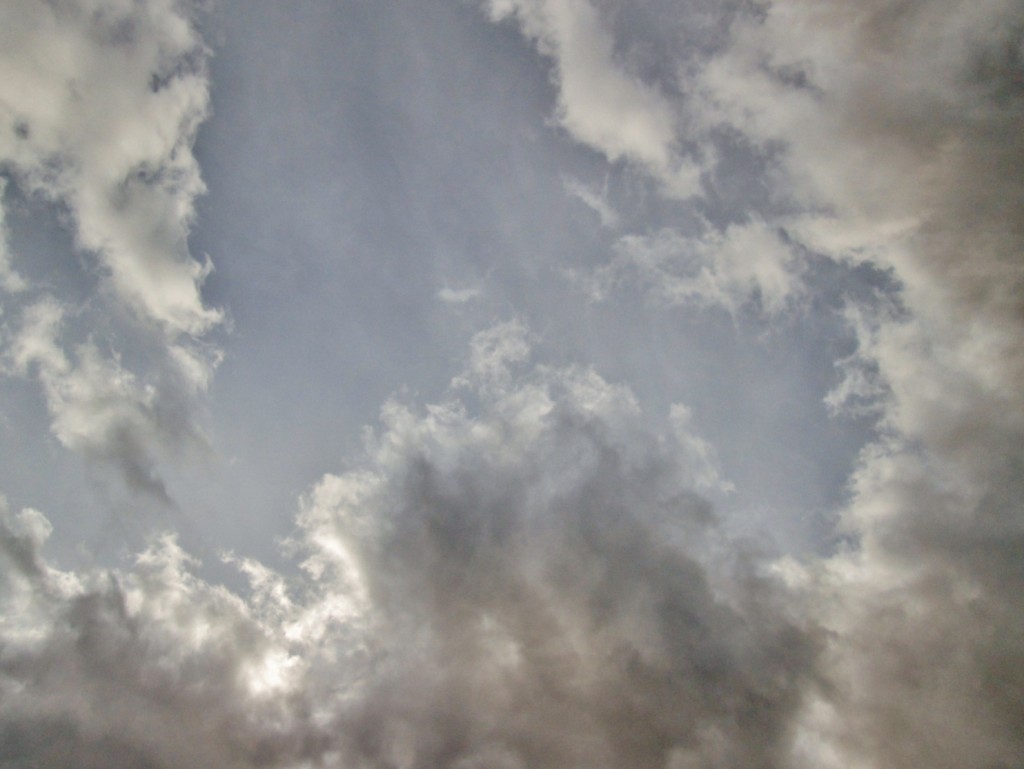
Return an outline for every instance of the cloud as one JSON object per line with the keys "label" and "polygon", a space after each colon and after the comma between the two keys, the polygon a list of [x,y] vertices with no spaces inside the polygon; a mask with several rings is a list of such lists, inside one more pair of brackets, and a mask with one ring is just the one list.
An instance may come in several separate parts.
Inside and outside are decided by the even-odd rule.
{"label": "cloud", "polygon": [[[379,676],[366,680],[365,697],[346,718],[349,762],[379,764],[475,766],[493,762],[511,766],[620,765],[778,765],[787,749],[788,722],[814,666],[815,636],[796,621],[779,586],[757,572],[756,559],[736,565],[743,577],[719,562],[714,570],[702,561],[715,522],[708,504],[691,489],[705,478],[706,461],[690,461],[703,447],[698,440],[683,450],[674,435],[650,436],[641,431],[634,396],[585,370],[539,367],[516,377],[510,367],[522,362],[522,328],[507,324],[479,337],[459,390],[470,388],[480,400],[479,413],[471,414],[461,400],[438,404],[420,414],[395,403],[385,408],[383,430],[369,440],[370,463],[362,469],[324,479],[307,502],[301,521],[309,536],[311,571],[341,573],[367,597],[367,622],[382,663]],[[682,433],[687,419],[681,408],[673,417]]]}
{"label": "cloud", "polygon": [[[51,430],[64,447],[116,468],[129,489],[169,503],[171,498],[158,471],[159,459],[179,456],[184,446],[207,447],[196,417],[196,398],[206,392],[221,352],[204,337],[224,319],[221,311],[205,306],[200,290],[213,265],[190,256],[187,239],[194,217],[194,200],[205,190],[192,149],[198,127],[208,112],[207,52],[192,23],[193,5],[165,0],[135,3],[101,0],[45,3],[17,0],[0,7],[0,169],[22,193],[52,202],[51,211],[73,232],[75,245],[95,261],[100,280],[98,293],[81,305],[13,272],[5,237],[0,244],[0,283],[6,291],[19,293],[14,306],[20,330],[8,335],[7,372],[38,379],[52,420]],[[60,339],[64,317],[73,316],[76,333],[88,330],[88,341],[72,348]],[[128,348],[130,364],[125,364],[120,349]]]}
{"label": "cloud", "polygon": [[[35,377],[41,385],[52,422],[51,429],[62,445],[93,460],[102,461],[116,468],[129,489],[170,505],[171,499],[156,469],[159,459],[191,445],[206,447],[205,439],[189,417],[188,391],[194,374],[171,362],[165,366],[162,378],[145,384],[123,367],[117,357],[103,356],[94,343],[79,345],[71,359],[59,342],[65,311],[53,297],[47,297],[24,310],[21,327],[10,343],[7,359],[16,374]],[[186,357],[190,354],[183,348],[171,348]]]}
{"label": "cloud", "polygon": [[272,699],[278,693],[261,688],[267,668],[287,663],[273,634],[237,596],[201,581],[190,572],[194,564],[171,538],[163,538],[139,556],[130,571],[72,574],[51,568],[38,552],[50,528],[45,518],[33,510],[14,515],[5,513],[0,529],[0,558],[4,563],[3,657],[0,661],[0,732],[3,736],[0,758],[4,766],[115,766],[129,768],[210,765],[237,767],[276,762],[280,752],[300,753],[287,744],[289,705]]}
{"label": "cloud", "polygon": [[[693,94],[701,91],[692,81],[690,60],[667,61],[661,68],[672,73],[673,93],[661,91],[626,71],[619,49],[624,46],[605,25],[600,8],[584,0],[493,0],[487,7],[493,20],[517,18],[522,30],[555,65],[554,80],[559,89],[559,122],[576,141],[600,151],[611,162],[626,158],[660,184],[662,193],[671,198],[702,198],[701,166],[680,151],[683,139],[711,164],[721,154],[709,116],[717,113]],[[722,228],[706,225],[699,235],[686,235],[667,228],[658,233],[628,235],[619,240],[616,259],[584,279],[595,297],[604,297],[613,286],[625,282],[637,282],[654,296],[672,303],[725,306],[733,314],[756,293],[766,313],[779,314],[800,292],[800,269],[792,245],[779,236],[779,227],[766,224],[762,216],[746,217]],[[570,179],[565,188],[598,213],[603,226],[617,227],[618,217],[601,195]],[[733,10],[726,8],[719,12],[727,17]]]}
{"label": "cloud", "polygon": [[826,668],[835,686],[832,699],[809,717],[823,740],[809,766],[1014,766],[1022,752],[1019,704],[1021,647],[1021,448],[1024,444],[1024,402],[1019,385],[1024,361],[1021,175],[1024,145],[1018,126],[1024,98],[1019,39],[1024,20],[1019,4],[993,1],[975,4],[877,1],[869,3],[767,3],[735,24],[730,44],[712,59],[698,77],[699,116],[709,126],[727,126],[772,155],[777,190],[804,212],[787,218],[787,233],[804,247],[842,263],[869,263],[890,272],[898,288],[889,301],[850,310],[859,349],[842,363],[846,377],[829,402],[878,409],[881,438],[864,451],[851,479],[851,498],[842,519],[858,546],[821,564],[822,621],[833,630]]}
{"label": "cloud", "polygon": [[196,130],[208,111],[208,79],[204,68],[205,50],[188,17],[188,5],[165,0],[136,4],[105,0],[47,3],[13,0],[0,9],[0,124],[0,163],[25,190],[67,206],[78,246],[95,255],[116,295],[146,321],[156,323],[172,338],[180,334],[201,335],[222,320],[221,312],[205,307],[199,289],[212,266],[190,258],[187,241],[195,197],[205,190],[192,151]]}
{"label": "cloud", "polygon": [[9,293],[20,292],[26,288],[26,281],[12,267],[12,255],[10,251],[6,219],[2,205],[3,195],[6,188],[6,180],[0,178],[0,289]]}
{"label": "cloud", "polygon": [[609,228],[615,228],[619,226],[620,218],[616,211],[607,199],[607,184],[603,190],[595,190],[578,179],[570,178],[563,178],[563,184],[567,192],[581,201],[597,215],[602,226]]}
{"label": "cloud", "polygon": [[3,612],[0,687],[11,694],[0,708],[6,761],[61,766],[113,752],[126,766],[269,765],[527,766],[782,766],[789,749],[791,720],[812,677],[820,640],[755,553],[723,558],[711,506],[692,489],[707,480],[706,445],[688,433],[686,410],[673,412],[674,430],[660,437],[643,431],[632,394],[586,369],[524,366],[523,328],[512,323],[478,339],[466,370],[448,398],[421,411],[393,402],[386,406],[361,463],[343,474],[325,476],[304,500],[293,545],[304,556],[304,576],[286,579],[253,561],[236,561],[253,584],[245,598],[204,582],[173,538],[161,538],[126,570],[70,574],[56,570],[39,553],[50,527],[40,513],[7,514],[0,535],[0,557],[4,558]]}
{"label": "cloud", "polygon": [[437,295],[440,300],[448,304],[459,305],[471,302],[479,297],[482,292],[480,288],[476,287],[471,287],[459,289],[453,289],[446,286],[439,290]]}
{"label": "cloud", "polygon": [[655,233],[622,236],[616,244],[616,254],[612,261],[598,269],[588,281],[592,295],[601,299],[622,282],[639,284],[647,294],[671,304],[724,307],[734,314],[743,307],[755,301],[766,314],[778,314],[792,304],[802,292],[801,264],[793,247],[779,231],[759,219],[747,223],[730,225],[722,233],[710,227],[700,236],[688,236],[669,228]]}
{"label": "cloud", "polygon": [[[672,123],[675,137],[701,147],[703,157],[723,158],[726,138],[757,158],[752,188],[768,185],[768,195],[739,195],[727,219],[743,223],[692,235],[670,229],[622,237],[614,259],[588,279],[598,297],[622,283],[639,283],[656,297],[675,302],[736,308],[755,295],[773,312],[815,286],[805,283],[793,252],[802,250],[847,266],[870,265],[892,278],[885,296],[846,309],[858,349],[838,362],[842,380],[827,398],[832,411],[876,414],[878,439],[866,447],[851,475],[849,498],[840,515],[851,549],[794,570],[816,616],[832,632],[821,670],[832,687],[809,701],[798,721],[799,763],[815,767],[1012,766],[1024,751],[1020,713],[1021,628],[1022,450],[1024,443],[1024,226],[1024,134],[1019,130],[1024,98],[1021,37],[1024,15],[1019,3],[1003,0],[974,3],[877,0],[855,3],[763,2],[739,11],[719,45],[675,64],[685,101],[673,108],[666,90],[628,103],[657,126],[667,126],[685,103],[686,121]],[[567,68],[591,73],[590,99],[617,92],[599,82],[619,44],[597,20],[592,34],[574,38],[593,58],[566,54],[572,21],[601,18],[592,5],[514,2],[492,3],[495,15],[516,14],[526,34],[558,63],[562,114],[570,113]],[[562,118],[576,139],[616,157],[613,144],[582,128],[589,113],[582,107],[578,124]],[[659,166],[653,153],[637,165]]]}
{"label": "cloud", "polygon": [[[579,143],[645,170],[677,199],[700,189],[677,140],[688,139],[713,158],[722,134],[743,142],[764,166],[773,197],[692,236],[671,227],[620,238],[614,260],[593,278],[595,292],[632,281],[670,302],[740,308],[753,300],[772,316],[807,291],[796,252],[880,268],[893,279],[885,296],[847,311],[857,349],[838,360],[841,378],[826,405],[877,414],[877,433],[858,458],[840,514],[844,544],[828,556],[770,562],[750,545],[726,539],[704,494],[726,490],[711,444],[692,433],[688,408],[673,406],[664,434],[649,433],[635,395],[587,368],[536,364],[530,331],[520,322],[503,323],[473,338],[464,368],[441,400],[421,408],[391,400],[362,455],[304,496],[292,545],[303,571],[288,578],[255,561],[226,556],[250,579],[251,590],[237,594],[207,582],[173,537],[160,538],[125,569],[60,571],[43,556],[50,523],[38,512],[5,513],[0,531],[0,762],[14,766],[576,766],[948,769],[1017,766],[1024,751],[1024,592],[1022,588],[1024,437],[1021,186],[1021,6],[1013,2],[765,2],[737,16],[721,46],[684,70],[687,123],[665,89],[635,75],[618,55],[606,9],[580,0],[493,0],[494,18],[513,17],[555,67],[559,122]],[[193,434],[166,404],[204,389],[213,366],[183,338],[205,335],[220,318],[199,296],[205,267],[182,250],[199,183],[189,145],[207,104],[201,45],[176,4],[82,3],[9,4],[3,13],[2,106],[11,119],[0,148],[18,184],[67,205],[81,246],[96,254],[116,296],[162,334],[155,376],[137,376],[94,341],[74,347],[61,336],[66,305],[48,297],[28,302],[6,355],[14,369],[40,381],[61,443],[120,464],[128,482],[161,494],[154,466],[163,449]]]}
{"label": "cloud", "polygon": [[681,154],[677,145],[677,119],[673,103],[654,86],[627,71],[615,58],[613,37],[605,27],[598,9],[587,0],[490,0],[486,6],[493,20],[515,18],[528,38],[534,41],[541,53],[553,60],[555,67],[553,79],[558,89],[557,120],[573,138],[603,154],[609,161],[628,160],[649,172],[659,182],[665,194],[685,199],[700,192],[700,170],[693,160]]}

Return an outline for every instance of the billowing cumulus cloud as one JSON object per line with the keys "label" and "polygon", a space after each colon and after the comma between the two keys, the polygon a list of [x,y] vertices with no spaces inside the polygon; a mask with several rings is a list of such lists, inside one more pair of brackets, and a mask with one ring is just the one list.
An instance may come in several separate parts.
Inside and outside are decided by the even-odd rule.
{"label": "billowing cumulus cloud", "polygon": [[190,560],[169,537],[140,555],[129,573],[72,574],[51,568],[38,554],[51,526],[42,514],[28,509],[15,516],[5,515],[0,541],[3,564],[3,656],[0,665],[0,689],[3,693],[0,759],[4,766],[115,766],[127,769],[200,765],[249,766],[277,754],[276,733],[288,727],[289,705],[273,700],[260,687],[262,669],[275,664],[280,645],[254,612],[234,595],[200,581],[189,573]]}
{"label": "billowing cumulus cloud", "polygon": [[605,26],[598,9],[587,0],[493,0],[486,5],[493,19],[497,20],[514,17],[543,54],[553,59],[559,100],[557,119],[573,138],[600,152],[611,161],[623,159],[634,162],[654,176],[668,195],[685,198],[698,194],[700,187],[700,170],[694,160],[681,154],[677,142],[677,118],[674,105],[658,89],[624,68],[614,55],[614,38]]}
{"label": "billowing cumulus cloud", "polygon": [[118,754],[128,766],[248,765],[299,766],[304,758],[336,766],[706,766],[781,766],[790,748],[792,717],[813,677],[819,639],[757,556],[724,557],[711,506],[693,490],[710,472],[701,440],[686,434],[686,411],[677,409],[674,432],[655,437],[638,428],[635,398],[587,370],[527,365],[523,327],[508,323],[481,337],[451,397],[420,412],[390,403],[359,467],[323,478],[304,501],[293,546],[304,555],[304,578],[283,579],[251,560],[239,563],[254,585],[246,600],[193,576],[189,559],[170,538],[158,542],[125,571],[74,575],[53,570],[38,553],[50,525],[34,510],[7,517],[3,541],[6,564],[3,687],[11,693],[2,710],[9,761],[44,760],[48,766],[69,765],[72,755]]}

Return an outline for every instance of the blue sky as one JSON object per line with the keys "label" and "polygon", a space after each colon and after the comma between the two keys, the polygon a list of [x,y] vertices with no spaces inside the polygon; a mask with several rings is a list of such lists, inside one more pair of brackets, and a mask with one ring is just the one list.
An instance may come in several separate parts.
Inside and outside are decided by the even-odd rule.
{"label": "blue sky", "polygon": [[1021,398],[1021,10],[1014,2],[862,3],[540,0],[414,2],[7,0],[0,11],[0,165],[4,213],[0,254],[0,488],[4,501],[0,687],[18,695],[0,708],[10,766],[463,766],[812,767],[1011,766],[1020,754],[1020,555],[1024,402]]}

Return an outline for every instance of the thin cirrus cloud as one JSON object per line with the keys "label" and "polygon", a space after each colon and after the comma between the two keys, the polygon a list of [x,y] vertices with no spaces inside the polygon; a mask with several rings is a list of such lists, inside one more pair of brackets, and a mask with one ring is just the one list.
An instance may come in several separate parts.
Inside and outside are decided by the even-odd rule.
{"label": "thin cirrus cloud", "polygon": [[[641,396],[643,380],[612,382],[588,364],[586,344],[549,346],[544,323],[510,320],[497,269],[484,289],[426,287],[448,317],[474,325],[465,358],[441,394],[388,397],[362,451],[300,496],[282,567],[224,552],[249,585],[231,590],[206,573],[173,533],[159,535],[129,564],[63,570],[44,550],[60,511],[5,511],[1,533],[0,763],[12,766],[375,766],[420,767],[634,766],[671,769],[1016,766],[1024,753],[1021,567],[1024,426],[1021,231],[1022,8],[1014,2],[769,2],[712,11],[700,4],[649,3],[647,18],[614,3],[579,0],[494,0],[474,10],[485,33],[510,33],[550,76],[548,84],[559,137],[599,155],[606,181],[600,192],[575,169],[553,168],[554,188],[592,208],[588,257],[556,265],[568,302],[582,315],[639,296],[629,311],[725,314],[743,335],[742,317],[755,316],[762,331],[821,319],[822,275],[867,268],[886,279],[824,311],[845,319],[845,335],[831,341],[836,375],[812,406],[841,419],[870,419],[874,430],[849,467],[830,548],[782,553],[737,532],[724,511],[742,489],[689,399],[674,399],[659,427]],[[202,434],[192,414],[220,355],[202,346],[223,317],[201,298],[207,268],[185,248],[201,183],[190,143],[209,106],[205,48],[181,4],[81,3],[17,5],[18,45],[7,48],[1,105],[11,114],[3,167],[11,185],[65,204],[77,244],[99,266],[98,294],[114,300],[75,311],[35,282],[14,248],[5,268],[5,360],[10,372],[35,378],[62,446],[118,464],[136,493],[168,496],[153,458]],[[675,48],[642,43],[663,13],[722,14],[724,34],[681,61]],[[99,316],[145,328],[151,369],[131,375]],[[751,178],[723,212],[714,196],[742,152]],[[109,77],[127,59],[145,72]],[[689,229],[661,214],[688,211]]]}

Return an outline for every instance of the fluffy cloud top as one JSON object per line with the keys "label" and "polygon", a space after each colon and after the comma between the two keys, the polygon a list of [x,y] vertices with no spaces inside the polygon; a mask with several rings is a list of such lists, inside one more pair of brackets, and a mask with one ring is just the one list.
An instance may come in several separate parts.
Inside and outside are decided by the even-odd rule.
{"label": "fluffy cloud top", "polygon": [[452,397],[419,413],[393,402],[384,409],[382,430],[370,437],[362,467],[324,478],[305,500],[294,545],[305,554],[305,578],[286,580],[252,562],[241,563],[254,585],[245,600],[192,575],[190,560],[171,539],[163,539],[126,571],[73,575],[52,570],[38,555],[49,526],[38,512],[8,516],[2,540],[7,577],[0,684],[9,693],[2,710],[8,762],[43,759],[51,767],[112,753],[128,766],[257,765],[480,766],[777,766],[790,751],[791,719],[813,674],[819,640],[756,558],[727,561],[709,555],[720,547],[710,506],[692,488],[707,477],[706,458],[684,447],[686,411],[678,411],[676,432],[657,437],[639,430],[634,396],[586,370],[523,366],[525,345],[522,327],[511,323],[483,336]]}

